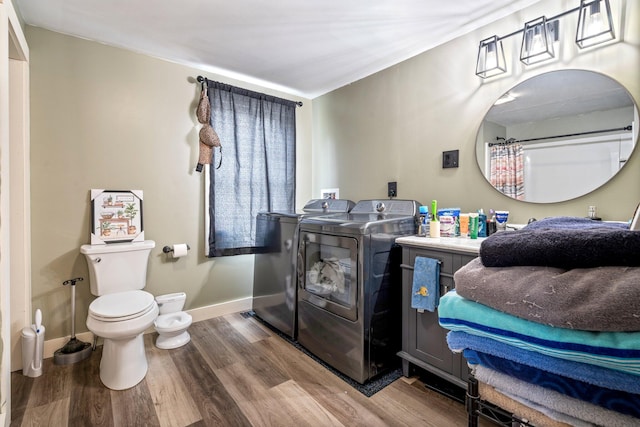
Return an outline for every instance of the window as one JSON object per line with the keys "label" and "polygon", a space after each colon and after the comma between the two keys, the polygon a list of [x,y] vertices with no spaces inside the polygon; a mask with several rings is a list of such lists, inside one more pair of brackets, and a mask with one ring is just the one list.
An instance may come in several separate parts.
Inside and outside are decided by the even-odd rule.
{"label": "window", "polygon": [[222,151],[214,151],[213,165],[221,163],[219,168],[210,167],[206,205],[207,257],[256,253],[256,214],[261,211],[284,211],[293,212],[295,208],[295,112],[296,102],[286,100],[216,82],[207,81],[208,93],[211,106],[211,124],[221,140]]}

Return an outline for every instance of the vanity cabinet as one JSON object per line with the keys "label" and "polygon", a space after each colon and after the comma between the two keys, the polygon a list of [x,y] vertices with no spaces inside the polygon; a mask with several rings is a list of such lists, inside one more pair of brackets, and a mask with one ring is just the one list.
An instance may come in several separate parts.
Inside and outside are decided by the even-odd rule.
{"label": "vanity cabinet", "polygon": [[446,335],[448,331],[439,325],[437,310],[433,312],[417,310],[411,307],[413,268],[417,256],[440,260],[440,292],[441,296],[455,287],[453,276],[456,271],[478,255],[480,241],[476,240],[449,238],[432,239],[420,237],[406,237],[396,240],[402,247],[402,350],[397,354],[402,358],[403,375],[410,376],[412,367],[417,366],[441,377],[461,387],[466,387],[469,370],[465,360],[461,354],[451,352],[446,342]]}

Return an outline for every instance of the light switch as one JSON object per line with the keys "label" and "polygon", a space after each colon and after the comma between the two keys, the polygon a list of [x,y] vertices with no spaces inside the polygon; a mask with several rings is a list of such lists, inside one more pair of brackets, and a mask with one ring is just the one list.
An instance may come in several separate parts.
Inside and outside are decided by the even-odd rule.
{"label": "light switch", "polygon": [[444,151],[443,154],[443,160],[442,167],[445,168],[457,168],[459,165],[458,160],[459,162],[459,150],[453,150],[451,151]]}

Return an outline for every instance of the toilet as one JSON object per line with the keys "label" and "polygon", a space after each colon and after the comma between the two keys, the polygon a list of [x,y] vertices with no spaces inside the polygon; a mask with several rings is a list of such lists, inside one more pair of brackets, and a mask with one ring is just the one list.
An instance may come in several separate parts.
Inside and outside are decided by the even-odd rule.
{"label": "toilet", "polygon": [[155,328],[159,335],[156,341],[156,347],[163,349],[174,349],[182,346],[186,344],[190,341],[190,335],[187,329],[192,323],[192,316],[182,310],[186,300],[186,294],[183,292],[175,293],[157,296],[155,299],[158,305],[160,314],[154,322]]}
{"label": "toilet", "polygon": [[143,337],[143,333],[152,326],[158,315],[159,308],[152,294],[142,290],[145,287],[148,261],[151,250],[155,247],[155,242],[148,240],[141,242],[114,243],[98,245],[81,245],[80,252],[85,255],[89,269],[91,293],[98,297],[90,304],[86,324],[88,329],[95,335],[104,338],[103,351],[100,366],[100,379],[105,386],[114,390],[128,389],[138,384],[145,376],[148,368]]}

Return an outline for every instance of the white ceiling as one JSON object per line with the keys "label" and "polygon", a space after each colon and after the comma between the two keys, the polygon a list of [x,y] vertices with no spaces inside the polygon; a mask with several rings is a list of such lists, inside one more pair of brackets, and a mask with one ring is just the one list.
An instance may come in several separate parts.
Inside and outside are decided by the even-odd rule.
{"label": "white ceiling", "polygon": [[30,25],[119,47],[304,97],[313,98],[384,69],[533,4],[539,0],[208,0],[14,0],[25,22]]}
{"label": "white ceiling", "polygon": [[567,69],[542,74],[524,81],[507,92],[515,99],[509,102],[493,106],[486,115],[484,119],[506,127],[523,123],[533,123],[566,116],[576,116],[596,112],[634,106],[634,102],[628,91],[616,81],[609,77],[599,73],[582,70],[571,70]]}

